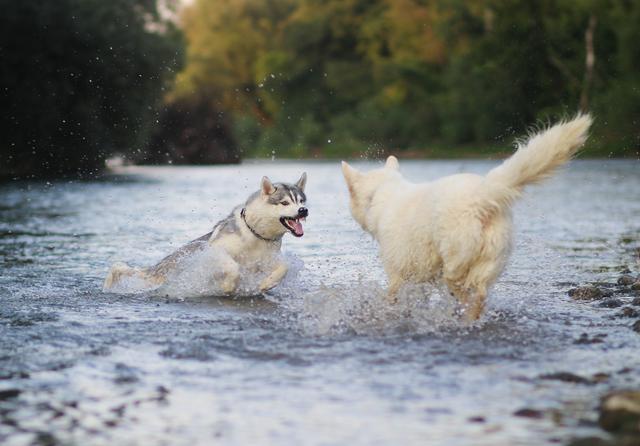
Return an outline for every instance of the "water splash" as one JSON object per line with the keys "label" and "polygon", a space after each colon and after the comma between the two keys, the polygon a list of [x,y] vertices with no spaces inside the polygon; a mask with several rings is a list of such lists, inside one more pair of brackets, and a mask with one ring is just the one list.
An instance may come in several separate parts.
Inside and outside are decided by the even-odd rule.
{"label": "water splash", "polygon": [[370,281],[360,281],[352,284],[336,286],[321,286],[315,290],[302,294],[297,299],[292,297],[281,303],[288,311],[298,316],[298,325],[303,332],[310,335],[332,335],[347,334],[370,335],[407,333],[418,334],[438,332],[448,328],[469,328],[459,315],[459,306],[455,298],[444,288],[428,284],[408,286],[399,294],[396,302],[391,302],[388,298],[386,290],[379,283]]}
{"label": "water splash", "polygon": [[[224,275],[222,268],[222,253],[214,247],[204,244],[202,248],[178,260],[173,270],[168,274],[164,283],[160,285],[155,285],[139,277],[123,277],[110,291],[122,294],[131,294],[144,293],[150,296],[159,296],[183,300],[189,298],[227,295],[221,288],[221,279]],[[252,297],[261,294],[259,290],[260,284],[267,274],[263,272],[256,272],[250,268],[240,267],[240,279],[236,290],[233,294],[234,297]],[[303,262],[293,255],[285,255],[284,259],[289,267],[289,271],[280,286],[284,289],[291,289],[297,275],[303,266]]]}

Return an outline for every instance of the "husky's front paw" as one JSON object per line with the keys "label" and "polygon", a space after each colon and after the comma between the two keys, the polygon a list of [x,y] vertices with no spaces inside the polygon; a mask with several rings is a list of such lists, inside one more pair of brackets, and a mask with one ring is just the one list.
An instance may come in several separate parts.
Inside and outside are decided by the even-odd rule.
{"label": "husky's front paw", "polygon": [[264,279],[260,285],[259,289],[261,293],[268,291],[274,288],[282,281],[288,270],[286,263],[281,263]]}
{"label": "husky's front paw", "polygon": [[224,278],[220,284],[221,291],[225,294],[232,294],[236,291],[238,284],[239,280],[239,276],[235,275],[227,274]]}
{"label": "husky's front paw", "polygon": [[260,293],[264,293],[274,288],[278,285],[278,283],[268,282],[265,280],[260,284],[259,291]]}

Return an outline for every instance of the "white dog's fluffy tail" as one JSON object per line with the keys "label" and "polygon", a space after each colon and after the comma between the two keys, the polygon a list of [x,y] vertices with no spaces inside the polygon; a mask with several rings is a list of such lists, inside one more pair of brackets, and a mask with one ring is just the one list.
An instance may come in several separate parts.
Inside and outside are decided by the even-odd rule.
{"label": "white dog's fluffy tail", "polygon": [[557,124],[552,127],[533,135],[524,144],[518,143],[515,154],[488,173],[487,178],[490,182],[495,182],[510,189],[518,195],[526,185],[538,182],[548,177],[559,167],[569,161],[585,142],[587,138],[589,128],[592,122],[591,116],[587,114],[580,114],[570,121]]}

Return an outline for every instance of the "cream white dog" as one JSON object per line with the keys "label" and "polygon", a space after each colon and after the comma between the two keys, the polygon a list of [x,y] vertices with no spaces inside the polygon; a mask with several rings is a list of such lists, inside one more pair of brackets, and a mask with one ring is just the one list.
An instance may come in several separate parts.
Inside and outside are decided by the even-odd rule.
{"label": "cream white dog", "polygon": [[228,217],[217,223],[212,231],[182,247],[150,268],[133,268],[121,262],[115,263],[111,268],[105,280],[103,289],[106,291],[119,290],[118,285],[128,278],[143,285],[139,286],[143,290],[154,289],[164,284],[172,275],[181,271],[197,253],[209,248],[215,253],[215,264],[210,265],[210,270],[220,291],[227,295],[235,293],[243,272],[262,277],[258,291],[264,292],[277,286],[285,276],[288,268],[280,254],[282,238],[288,232],[297,237],[302,237],[304,233],[302,222],[307,216],[305,188],[307,177],[305,172],[295,184],[273,183],[266,177],[262,178],[261,189],[250,196],[244,205],[237,206]]}
{"label": "cream white dog", "polygon": [[398,160],[390,155],[384,167],[363,174],[343,161],[342,169],[350,194],[350,207],[354,219],[379,242],[382,262],[388,278],[390,300],[395,301],[397,293],[405,283],[423,283],[441,279],[464,308],[465,319],[476,320],[482,315],[488,290],[504,268],[512,246],[511,205],[520,196],[525,185],[541,181],[570,159],[584,143],[592,121],[590,115],[578,115],[575,119],[561,123],[531,136],[525,143],[518,143],[515,154],[484,176],[469,174],[450,175],[429,183],[413,184],[404,179],[399,170]]}

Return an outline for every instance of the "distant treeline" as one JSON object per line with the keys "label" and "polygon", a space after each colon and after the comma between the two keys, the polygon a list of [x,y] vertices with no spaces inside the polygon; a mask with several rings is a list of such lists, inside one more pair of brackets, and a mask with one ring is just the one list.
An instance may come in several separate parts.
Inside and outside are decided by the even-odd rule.
{"label": "distant treeline", "polygon": [[182,44],[180,34],[159,15],[155,0],[60,0],[52,1],[30,0],[0,0],[0,97],[3,109],[0,118],[0,178],[43,177],[88,174],[103,170],[105,158],[114,153],[129,153],[134,156],[145,148],[159,112],[163,96],[175,72],[182,65]]}
{"label": "distant treeline", "polygon": [[183,13],[182,26],[187,42],[187,62],[170,97],[184,101],[205,98],[225,115],[244,154],[269,155],[275,151],[279,156],[345,155],[385,149],[454,156],[463,150],[481,154],[493,147],[504,147],[534,123],[573,114],[580,109],[592,111],[597,118],[589,152],[600,155],[636,155],[640,144],[640,2],[631,0],[197,0]]}
{"label": "distant treeline", "polygon": [[386,150],[434,156],[482,155],[505,147],[533,123],[573,114],[579,109],[593,111],[596,121],[588,152],[599,155],[637,155],[640,145],[640,1],[623,0],[196,0],[185,8],[176,23],[166,17],[178,0],[0,0],[0,99],[4,109],[0,117],[0,178],[57,176],[100,171],[107,157],[118,153],[135,162],[209,163],[238,161],[239,156],[349,156]]}

